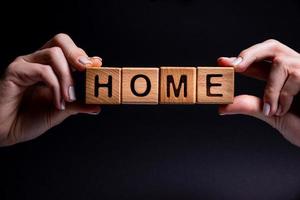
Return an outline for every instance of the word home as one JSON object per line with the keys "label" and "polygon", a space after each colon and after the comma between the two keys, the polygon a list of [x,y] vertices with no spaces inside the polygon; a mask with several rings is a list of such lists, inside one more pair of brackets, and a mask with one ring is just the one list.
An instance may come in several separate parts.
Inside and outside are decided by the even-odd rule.
{"label": "word home", "polygon": [[114,67],[90,68],[86,69],[85,100],[87,104],[197,104],[228,104],[232,103],[234,94],[234,69],[230,67],[164,67],[157,68],[131,67],[118,68]]}

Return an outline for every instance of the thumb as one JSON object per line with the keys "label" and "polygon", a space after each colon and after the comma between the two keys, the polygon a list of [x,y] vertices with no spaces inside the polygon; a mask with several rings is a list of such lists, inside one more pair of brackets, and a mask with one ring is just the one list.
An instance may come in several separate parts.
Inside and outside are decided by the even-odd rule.
{"label": "thumb", "polygon": [[233,66],[233,63],[236,59],[236,57],[219,57],[217,60],[217,64],[220,66],[225,67],[229,67]]}
{"label": "thumb", "polygon": [[50,125],[51,126],[47,128],[50,128],[59,124],[72,115],[75,115],[81,113],[93,115],[97,115],[100,113],[101,109],[99,105],[91,105],[81,104],[77,102],[71,102],[73,103],[69,103],[66,105],[66,109],[62,111],[56,109],[50,117],[52,119],[48,119],[51,121]]}
{"label": "thumb", "polygon": [[263,101],[259,98],[254,96],[248,95],[240,95],[235,97],[232,104],[224,105],[219,106],[219,111],[220,115],[226,115],[241,114],[251,116],[257,118],[266,122],[275,128],[275,124],[276,125],[275,121],[276,116],[272,117],[265,116],[263,113]]}

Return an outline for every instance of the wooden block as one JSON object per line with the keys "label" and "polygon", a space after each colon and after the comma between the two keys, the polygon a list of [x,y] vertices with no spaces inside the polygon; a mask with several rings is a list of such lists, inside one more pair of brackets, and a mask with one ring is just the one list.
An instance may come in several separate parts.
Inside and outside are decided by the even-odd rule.
{"label": "wooden block", "polygon": [[159,74],[159,68],[123,68],[122,71],[122,103],[125,104],[158,104],[158,96]]}
{"label": "wooden block", "polygon": [[161,67],[160,74],[160,104],[194,104],[196,101],[196,67]]}
{"label": "wooden block", "polygon": [[210,104],[228,104],[233,102],[234,92],[234,69],[231,67],[197,67],[197,103]]}
{"label": "wooden block", "polygon": [[86,103],[89,104],[120,104],[121,102],[121,68],[101,67],[103,68],[87,68],[86,71]]}

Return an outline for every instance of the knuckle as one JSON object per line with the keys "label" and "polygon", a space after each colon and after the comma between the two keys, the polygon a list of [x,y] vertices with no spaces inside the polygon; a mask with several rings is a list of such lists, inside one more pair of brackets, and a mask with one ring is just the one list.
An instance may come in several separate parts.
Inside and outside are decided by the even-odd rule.
{"label": "knuckle", "polygon": [[270,39],[265,40],[265,43],[269,43],[273,45],[278,45],[276,44],[281,43],[277,40],[272,38]]}
{"label": "knuckle", "polygon": [[290,92],[286,90],[282,90],[280,94],[280,98],[282,99],[286,99],[287,97],[291,96]]}
{"label": "knuckle", "polygon": [[55,40],[59,40],[69,38],[71,37],[67,34],[65,33],[59,33],[55,35],[54,38]]}
{"label": "knuckle", "polygon": [[41,65],[40,68],[41,72],[47,73],[45,74],[51,73],[52,70],[50,65]]}
{"label": "knuckle", "polygon": [[15,74],[16,70],[17,72],[20,64],[20,59],[22,58],[18,57],[13,61],[13,62],[9,64],[6,70],[6,74],[8,75],[13,74]]}
{"label": "knuckle", "polygon": [[278,40],[274,39],[269,39],[264,42],[269,45],[270,45],[272,50],[277,52],[280,51],[280,50],[282,46],[282,45]]}
{"label": "knuckle", "polygon": [[47,50],[47,53],[49,57],[49,59],[53,60],[59,56],[61,56],[63,53],[61,48],[56,46],[54,47],[52,47]]}
{"label": "knuckle", "polygon": [[285,56],[278,55],[280,56],[276,56],[273,60],[272,63],[273,61],[274,67],[279,66],[286,66],[282,64],[284,64],[286,59]]}
{"label": "knuckle", "polygon": [[56,81],[52,81],[49,83],[49,87],[54,93],[55,96],[59,90],[60,86],[59,88],[59,83],[55,82]]}
{"label": "knuckle", "polygon": [[272,125],[273,127],[274,128],[281,132],[283,132],[285,129],[285,127],[284,127],[286,123],[285,122],[284,118],[280,117],[275,117],[274,120],[274,125]]}
{"label": "knuckle", "polygon": [[18,62],[14,61],[13,62],[9,64],[6,71],[10,73],[14,71],[15,71],[16,67],[18,66]]}
{"label": "knuckle", "polygon": [[23,56],[19,56],[15,58],[13,62],[19,62],[24,60],[24,57]]}
{"label": "knuckle", "polygon": [[40,73],[41,75],[45,77],[48,77],[53,75],[53,71],[50,65],[41,65],[40,69],[39,67]]}
{"label": "knuckle", "polygon": [[244,49],[246,50],[242,50],[239,55],[241,57],[245,57],[248,53],[249,52],[248,49]]}
{"label": "knuckle", "polygon": [[264,90],[264,95],[266,100],[270,100],[274,95],[276,92],[276,90],[272,87],[266,87],[265,92]]}
{"label": "knuckle", "polygon": [[292,71],[291,71],[289,75],[292,80],[297,82],[298,84],[300,81],[300,71],[298,70],[294,70]]}
{"label": "knuckle", "polygon": [[68,34],[64,33],[58,33],[60,34],[56,34],[53,38],[53,41],[57,44],[63,43],[61,42],[67,39],[70,39],[70,36]]}
{"label": "knuckle", "polygon": [[45,116],[46,125],[48,129],[52,127],[53,126],[53,122],[52,118],[53,120],[54,111],[55,110],[51,109],[47,112],[46,113],[46,118]]}

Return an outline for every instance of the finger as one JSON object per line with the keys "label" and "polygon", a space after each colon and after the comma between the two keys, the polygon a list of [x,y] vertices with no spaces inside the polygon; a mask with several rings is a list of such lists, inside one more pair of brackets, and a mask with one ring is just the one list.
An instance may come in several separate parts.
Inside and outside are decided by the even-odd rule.
{"label": "finger", "polygon": [[62,50],[67,60],[72,66],[73,67],[78,70],[81,71],[85,70],[86,67],[100,67],[102,64],[102,59],[94,59],[96,58],[91,59],[88,57],[84,50],[76,46],[76,45],[73,41],[67,34],[61,34],[58,34],[44,45],[42,49],[46,48],[55,47],[60,47]]}
{"label": "finger", "polygon": [[18,61],[10,65],[7,71],[7,79],[11,81],[17,85],[25,88],[29,86],[33,85],[39,82],[42,82],[46,84],[53,92],[54,98],[53,97],[54,105],[58,108],[56,109],[64,110],[65,107],[64,102],[61,97],[60,89],[60,85],[56,75],[51,67],[52,66],[34,63],[30,63],[23,61]]}
{"label": "finger", "polygon": [[292,113],[288,113],[281,117],[274,116],[270,117],[265,116],[262,111],[262,107],[263,101],[257,97],[246,95],[241,95],[234,98],[233,104],[224,105],[220,106],[219,111],[221,115],[241,114],[250,116],[255,117],[266,122],[267,123],[278,130],[287,140],[296,145],[300,147],[300,139],[299,135],[300,129],[299,125],[300,121],[298,116]]}
{"label": "finger", "polygon": [[241,95],[234,98],[233,104],[224,105],[220,106],[219,111],[221,115],[241,114],[251,116],[259,119],[264,121],[270,125],[278,130],[287,140],[296,145],[300,147],[300,139],[299,135],[300,129],[299,125],[300,121],[298,116],[292,113],[288,113],[281,117],[274,116],[270,117],[265,116],[262,111],[262,107],[263,101],[257,97],[246,95]]}
{"label": "finger", "polygon": [[[279,56],[273,59],[272,67],[270,67],[270,63],[266,61],[259,62],[253,63],[246,69],[248,70],[243,71],[242,74],[249,75],[256,78],[265,80],[267,77],[267,84],[265,88],[264,97],[264,114],[268,116],[268,115],[273,116],[277,111],[280,92],[286,80],[288,75],[287,64],[287,60],[288,60],[287,56],[283,57]],[[222,58],[218,60],[220,64],[229,66],[232,65],[232,59],[226,59]]]}
{"label": "finger", "polygon": [[235,57],[219,57],[217,60],[218,65],[224,66],[225,67],[229,67],[233,65],[231,63],[237,58]]}
{"label": "finger", "polygon": [[265,88],[264,93],[264,104],[263,108],[264,113],[266,116],[270,116],[274,115],[277,111],[278,107],[280,93],[286,80],[287,80],[288,74],[288,58],[286,57],[276,57],[273,62]]}
{"label": "finger", "polygon": [[98,68],[102,66],[102,58],[101,58],[97,56],[94,56],[90,58],[92,62],[93,63],[91,67],[93,67]]}
{"label": "finger", "polygon": [[219,111],[220,115],[224,115],[241,114],[251,116],[262,120],[266,122],[272,126],[275,127],[275,118],[277,117],[268,117],[263,114],[263,108],[262,110],[263,105],[263,101],[257,97],[248,95],[241,95],[235,97],[233,103],[231,104],[226,105],[222,105],[219,107]]}
{"label": "finger", "polygon": [[[250,65],[244,72],[239,72],[242,74],[249,77],[265,81],[268,78],[271,66],[271,63],[267,61],[264,61],[260,62],[256,62]],[[231,67],[233,66],[232,63],[236,58],[237,57],[226,58],[228,57],[220,57],[218,60],[218,65],[220,66],[227,67]]]}
{"label": "finger", "polygon": [[280,94],[279,101],[280,108],[278,112],[276,114],[279,116],[281,116],[287,113],[289,110],[292,104],[294,97],[294,96],[298,94],[300,90],[300,75],[298,71],[294,71],[296,72],[291,73],[288,78],[282,89]]}
{"label": "finger", "polygon": [[38,63],[48,65],[50,65],[53,69],[57,76],[59,81],[62,94],[65,101],[71,102],[76,100],[76,97],[74,87],[74,83],[69,66],[69,65],[60,47],[52,47],[40,50],[32,54],[24,56],[24,58],[27,62]]}
{"label": "finger", "polygon": [[[81,113],[93,115],[98,115],[101,111],[101,109],[99,105],[91,105],[81,104],[77,102],[71,102],[73,103],[68,103],[66,106],[66,110],[62,112],[60,111],[55,111],[51,117],[51,125],[52,127],[59,124],[64,120],[69,117],[69,116],[74,115]],[[51,128],[50,126],[49,128]]]}
{"label": "finger", "polygon": [[267,40],[267,41],[254,45],[249,48],[242,51],[237,58],[232,64],[236,69],[236,71],[241,72],[245,71],[253,63],[265,60],[272,60],[276,56],[280,54],[282,55],[293,56],[298,56],[299,54],[293,50],[279,42],[275,40]]}

